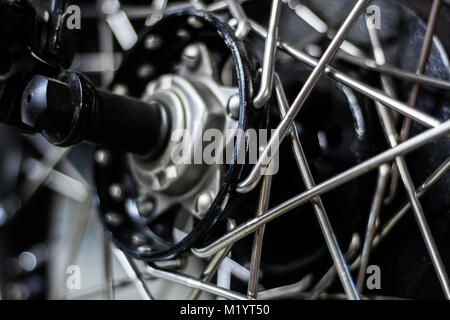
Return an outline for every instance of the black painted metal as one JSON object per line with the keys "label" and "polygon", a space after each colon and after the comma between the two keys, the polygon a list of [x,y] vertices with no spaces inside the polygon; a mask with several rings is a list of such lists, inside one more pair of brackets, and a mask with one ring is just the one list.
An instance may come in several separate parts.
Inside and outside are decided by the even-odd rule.
{"label": "black painted metal", "polygon": [[155,158],[159,156],[163,149],[168,137],[170,125],[164,106],[160,102],[155,100],[150,103],[134,98],[115,94],[105,90],[95,88],[89,79],[81,74],[72,72],[66,72],[57,80],[37,75],[30,82],[24,91],[22,99],[22,121],[40,132],[52,143],[58,146],[67,147],[84,141],[93,143],[105,147],[133,153],[149,158]]}
{"label": "black painted metal", "polygon": [[[139,97],[143,94],[146,84],[153,79],[162,74],[170,72],[176,62],[181,56],[182,49],[191,42],[203,42],[218,55],[233,57],[240,98],[240,114],[238,127],[242,130],[238,135],[232,164],[229,164],[220,190],[211,207],[202,219],[196,224],[191,232],[180,242],[174,243],[155,233],[144,224],[138,223],[127,214],[125,208],[126,202],[135,200],[135,190],[125,162],[124,155],[116,152],[111,154],[111,162],[106,166],[96,165],[95,173],[98,193],[100,201],[100,215],[109,235],[117,246],[135,258],[148,261],[167,260],[178,256],[203,239],[216,224],[223,219],[226,205],[233,201],[235,187],[243,169],[243,165],[237,163],[237,153],[246,151],[240,149],[243,136],[241,132],[251,126],[256,112],[252,107],[253,79],[254,72],[247,57],[246,51],[241,42],[236,39],[232,29],[210,14],[195,10],[183,10],[167,16],[157,24],[145,30],[136,45],[125,57],[123,63],[117,73],[113,84],[123,84],[127,85],[132,96]],[[124,185],[126,190],[123,201],[118,202],[109,197],[108,186],[119,181]],[[143,81],[136,81],[135,72],[140,65],[150,62],[155,68],[155,72]],[[150,51],[145,48],[144,43],[146,36],[151,34],[159,36],[162,40],[160,48]],[[112,213],[118,215],[122,221],[117,227],[108,222],[107,215]],[[133,243],[131,237],[136,233],[144,234],[144,240],[138,245]],[[189,18],[197,20],[202,26],[198,27],[188,22]],[[143,246],[151,248],[151,252],[137,250]],[[176,32],[181,29],[188,32],[182,35]]]}

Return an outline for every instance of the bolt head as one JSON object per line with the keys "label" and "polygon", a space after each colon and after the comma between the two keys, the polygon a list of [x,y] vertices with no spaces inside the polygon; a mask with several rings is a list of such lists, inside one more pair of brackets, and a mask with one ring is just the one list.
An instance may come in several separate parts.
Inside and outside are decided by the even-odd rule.
{"label": "bolt head", "polygon": [[154,72],[155,68],[152,65],[148,64],[144,64],[138,67],[137,74],[139,78],[147,78],[151,76]]}
{"label": "bolt head", "polygon": [[202,191],[198,196],[196,202],[196,208],[195,208],[198,214],[203,215],[208,211],[212,204],[214,200],[214,198],[211,192],[209,191]]}
{"label": "bolt head", "polygon": [[180,29],[176,31],[176,35],[180,38],[184,40],[189,38],[190,36],[189,32],[187,30],[183,29]]}
{"label": "bolt head", "polygon": [[123,187],[119,184],[112,184],[109,188],[109,193],[111,197],[115,200],[122,200],[124,195]]}
{"label": "bolt head", "polygon": [[188,24],[193,27],[197,29],[198,29],[202,28],[203,24],[198,18],[194,16],[190,16],[187,20]]}
{"label": "bolt head", "polygon": [[227,112],[230,117],[236,120],[239,119],[240,109],[240,99],[239,94],[237,94],[230,97],[227,104]]}
{"label": "bolt head", "polygon": [[145,243],[145,239],[146,240],[144,235],[140,233],[134,233],[131,238],[132,243],[135,245],[141,246],[142,245]]}
{"label": "bolt head", "polygon": [[122,223],[123,219],[118,213],[114,212],[109,212],[105,214],[105,219],[108,224],[114,227],[116,227],[120,225]]}
{"label": "bolt head", "polygon": [[152,214],[155,208],[155,205],[154,200],[148,197],[143,197],[142,199],[138,199],[137,204],[138,209],[139,213],[142,217],[147,218]]}
{"label": "bolt head", "polygon": [[128,91],[128,87],[124,84],[117,83],[119,84],[115,84],[112,90],[113,92],[114,93],[120,95],[127,95]]}
{"label": "bolt head", "polygon": [[186,66],[190,69],[194,69],[197,67],[200,57],[200,50],[197,46],[193,45],[188,45],[184,50],[182,54],[182,60]]}
{"label": "bolt head", "polygon": [[159,36],[150,34],[145,39],[144,43],[144,47],[149,50],[155,50],[161,47],[162,41],[160,37]]}
{"label": "bolt head", "polygon": [[318,45],[314,44],[307,44],[305,48],[306,53],[311,56],[316,58],[320,58],[322,54],[322,50]]}
{"label": "bolt head", "polygon": [[100,149],[95,152],[94,157],[95,162],[99,164],[100,165],[104,166],[110,163],[110,155],[108,151],[101,149]]}

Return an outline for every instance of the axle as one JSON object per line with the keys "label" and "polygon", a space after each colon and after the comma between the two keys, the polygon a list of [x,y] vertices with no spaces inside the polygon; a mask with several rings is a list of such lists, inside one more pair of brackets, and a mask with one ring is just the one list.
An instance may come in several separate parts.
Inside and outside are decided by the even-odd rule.
{"label": "axle", "polygon": [[66,147],[82,142],[88,142],[110,148],[133,153],[144,157],[149,160],[156,159],[162,152],[168,139],[170,128],[169,117],[165,107],[159,100],[153,100],[148,103],[131,97],[115,94],[108,91],[96,88],[88,78],[81,74],[73,72],[66,72],[58,80],[38,75],[34,76],[25,88],[22,99],[22,121],[42,134],[47,140],[56,145]]}

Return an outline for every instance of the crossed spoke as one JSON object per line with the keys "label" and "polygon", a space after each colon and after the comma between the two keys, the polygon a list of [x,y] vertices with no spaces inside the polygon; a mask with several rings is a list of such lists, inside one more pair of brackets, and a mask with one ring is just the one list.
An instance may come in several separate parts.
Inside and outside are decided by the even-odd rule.
{"label": "crossed spoke", "polygon": [[[228,299],[261,299],[295,297],[310,299],[324,298],[353,299],[368,298],[362,295],[365,272],[372,253],[402,219],[411,208],[446,298],[450,300],[450,287],[448,277],[419,200],[450,168],[450,157],[416,189],[411,179],[404,156],[439,137],[448,136],[450,132],[450,121],[442,122],[425,113],[415,109],[421,86],[429,86],[444,90],[450,90],[450,82],[424,75],[439,11],[441,0],[433,1],[416,73],[412,73],[387,64],[375,29],[368,28],[374,55],[373,59],[362,55],[362,51],[345,38],[371,0],[358,0],[338,30],[327,34],[332,34],[331,41],[326,50],[318,60],[277,36],[281,8],[285,0],[272,0],[267,30],[246,15],[243,4],[248,1],[223,0],[202,7],[209,12],[228,11],[235,22],[236,36],[242,40],[251,32],[264,41],[264,53],[261,72],[261,84],[254,96],[254,107],[260,108],[269,102],[272,95],[281,117],[280,122],[249,176],[239,183],[237,191],[244,194],[261,185],[260,196],[256,216],[238,226],[229,220],[227,233],[206,247],[191,249],[194,255],[201,258],[212,257],[201,275],[197,278],[181,273],[165,270],[149,264],[142,271],[133,259],[114,248],[114,254],[128,271],[130,282],[135,284],[144,299],[154,298],[146,282],[150,279],[162,279],[193,288],[188,299],[197,299],[203,291]],[[323,74],[373,100],[389,146],[387,150],[335,176],[316,184],[312,175],[295,126],[294,120]],[[265,290],[259,288],[260,269],[264,228],[267,223],[307,202],[311,202],[326,243],[334,264],[315,285],[307,291],[312,281],[311,275],[306,276],[298,282],[283,287]],[[356,234],[344,255],[341,250],[321,199],[322,195],[372,170],[378,170],[378,179],[368,216],[366,232],[362,242]],[[263,175],[265,167],[270,163],[280,144],[288,136],[290,137],[292,148],[306,191],[291,198],[273,208],[269,208],[272,176]],[[210,282],[236,242],[254,233],[248,288],[246,295],[217,286]],[[275,57],[278,49],[313,69],[291,106],[289,106],[275,67]],[[408,202],[382,226],[378,225],[383,200],[395,190],[396,186],[389,188],[389,179],[393,185],[400,180],[408,195]],[[381,90],[357,80],[330,65],[334,57],[380,74]],[[390,83],[389,76],[414,83],[408,104],[398,100]],[[116,285],[112,280],[111,257],[110,247],[105,244],[105,277],[107,298],[113,298]],[[151,24],[160,19],[164,10],[170,10],[170,5],[165,1],[154,1],[147,23]],[[297,16],[308,22],[329,29],[310,9],[302,5],[304,11]],[[326,293],[336,276],[340,279],[345,295],[330,295]],[[411,121],[416,121],[429,129],[413,137],[409,137]],[[404,122],[399,136],[393,122],[395,113],[404,115]],[[113,36],[103,28],[101,36],[109,39]],[[112,53],[105,40],[103,49],[108,55]],[[356,286],[350,274],[355,269],[357,276]],[[391,297],[370,297],[375,298],[395,298]],[[104,74],[105,83],[108,75]]]}

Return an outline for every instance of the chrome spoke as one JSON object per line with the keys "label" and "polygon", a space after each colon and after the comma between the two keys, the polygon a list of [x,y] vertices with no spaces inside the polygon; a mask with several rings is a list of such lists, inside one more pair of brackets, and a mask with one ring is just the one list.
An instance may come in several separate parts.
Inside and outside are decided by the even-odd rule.
{"label": "chrome spoke", "polygon": [[[383,226],[380,233],[374,237],[371,249],[376,249],[380,244],[382,242],[405,215],[410,208],[411,205],[409,201],[406,205],[387,222]],[[438,182],[441,177],[450,169],[450,156],[446,161],[435,170],[416,191],[417,195],[419,198],[425,194],[434,184]],[[311,295],[306,298],[308,299],[317,299],[333,281],[336,275],[336,270],[334,264],[311,291]],[[351,260],[359,248],[359,245],[351,245],[349,250],[346,254],[346,259]],[[362,256],[360,255],[351,266],[351,271],[360,266]],[[352,239],[352,243],[355,243]]]}
{"label": "chrome spoke", "polygon": [[104,253],[103,258],[104,273],[105,281],[105,287],[106,299],[109,300],[114,300],[114,294],[113,271],[112,264],[111,245],[106,235],[104,235],[103,240]]}
{"label": "chrome spoke", "polygon": [[133,259],[129,257],[123,252],[117,248],[113,248],[113,252],[115,256],[128,276],[135,286],[138,292],[143,300],[155,300],[146,282],[146,278],[141,272]]}
{"label": "chrome spoke", "polygon": [[[421,76],[424,73],[425,69],[431,49],[434,31],[439,13],[442,0],[434,0],[430,12],[430,14],[427,26],[418,63],[416,73]],[[410,96],[408,104],[411,108],[414,108],[417,102],[418,94],[419,96],[420,85],[416,83],[413,87]],[[406,140],[409,134],[411,123],[410,119],[406,118],[402,126],[401,135],[401,141]]]}
{"label": "chrome spoke", "polygon": [[159,12],[154,14],[150,14],[148,18],[146,19],[145,24],[147,26],[151,26],[158,22],[163,16],[163,14],[166,8],[168,0],[153,0],[151,4],[150,9]]}
{"label": "chrome spoke", "polygon": [[[226,233],[204,247],[191,249],[191,255],[203,259],[211,257],[209,261],[201,260],[202,267],[195,277],[183,272],[170,271],[162,264],[139,262],[112,245],[105,235],[103,246],[103,272],[105,285],[77,296],[81,299],[101,293],[109,300],[115,299],[115,290],[134,284],[142,299],[151,300],[155,298],[150,289],[148,281],[167,281],[191,288],[188,299],[196,300],[205,292],[221,299],[246,300],[262,299],[402,299],[398,297],[363,295],[366,270],[373,252],[411,208],[446,298],[450,300],[450,282],[419,199],[450,170],[450,157],[416,189],[403,156],[441,137],[450,137],[450,120],[442,121],[415,108],[422,85],[450,91],[450,81],[425,75],[425,70],[433,43],[433,36],[442,0],[433,0],[416,72],[406,71],[387,63],[376,30],[368,28],[375,58],[366,57],[363,52],[346,37],[371,0],[357,0],[337,32],[307,6],[286,0],[272,0],[266,28],[251,19],[241,4],[251,0],[222,0],[206,4],[202,1],[191,1],[185,4],[168,4],[168,0],[155,0],[141,10],[141,6],[120,6],[120,2],[115,0],[118,9],[127,21],[127,13],[134,18],[146,18],[146,25],[151,26],[161,19],[164,14],[178,8],[195,8],[234,18],[227,22],[234,28],[236,38],[244,40],[251,31],[264,43],[260,85],[253,98],[254,108],[261,109],[272,99],[279,109],[280,121],[249,175],[239,182],[236,191],[240,193],[250,192],[262,182],[255,216],[238,226],[229,219]],[[318,184],[314,180],[294,121],[323,74],[373,100],[388,145],[388,149]],[[303,274],[300,281],[267,290],[260,285],[264,232],[267,223],[306,203],[311,203],[333,263],[311,289],[313,274]],[[347,251],[343,254],[321,198],[324,194],[377,168],[378,175],[368,214],[364,233],[353,235]],[[292,151],[306,190],[269,209],[273,177],[264,172],[288,134],[292,147]],[[290,6],[298,17],[332,41],[318,60],[319,54],[309,54],[277,36],[283,2]],[[108,61],[101,74],[102,86],[106,87],[112,79],[114,67],[114,35],[125,50],[138,39],[130,23],[125,39],[116,33],[118,26],[109,18],[118,12],[110,12],[103,7],[102,20],[98,23],[100,51]],[[277,49],[313,69],[290,107],[275,67]],[[381,89],[373,87],[331,66],[334,58],[376,73],[381,79]],[[379,226],[383,203],[394,197],[400,180],[405,188],[408,202],[383,225]],[[254,234],[249,267],[231,259],[231,251],[235,242]],[[76,224],[68,262],[73,263],[78,253],[92,204],[90,198],[88,206]],[[49,170],[25,191],[29,198],[44,182],[53,169],[68,154],[68,150],[53,150],[57,154],[44,159]],[[413,83],[408,103],[399,102],[390,83],[390,76]],[[126,272],[128,279],[114,279],[112,251]],[[413,137],[409,136],[412,120],[429,128]],[[232,290],[235,279],[247,284],[247,293]],[[329,293],[338,277],[345,292]],[[400,115],[404,116],[400,137],[397,132],[394,121]],[[240,269],[241,277],[231,271],[231,265]],[[218,279],[217,285],[210,282],[216,274]],[[358,276],[355,286],[351,272]],[[225,273],[225,282],[218,280]],[[105,1],[97,0],[99,8]]]}
{"label": "chrome spoke", "polygon": [[[430,14],[426,30],[423,41],[420,55],[418,61],[416,71],[416,75],[423,75],[424,73],[430,52],[433,38],[434,31],[438,16],[441,3],[441,0],[434,0],[430,12]],[[415,108],[417,101],[419,95],[420,87],[419,83],[415,83],[411,91],[408,103],[409,108]],[[399,177],[399,173],[396,167],[395,167],[392,173],[392,178],[389,199],[394,198],[398,185]],[[410,130],[411,124],[410,119],[406,118],[403,120],[402,127],[400,133],[400,141],[404,141],[408,138]]]}
{"label": "chrome spoke", "polygon": [[[207,266],[204,271],[199,278],[200,279],[204,282],[209,282],[213,276],[217,271],[218,270],[221,263],[229,253],[232,247],[228,247],[219,252],[212,258]],[[202,292],[199,288],[195,288],[191,293],[188,298],[188,300],[194,300],[198,299],[198,298]]]}
{"label": "chrome spoke", "polygon": [[[336,268],[334,263],[330,268],[311,290],[308,295],[304,296],[306,300],[313,300],[317,299],[320,295],[326,291],[328,287],[332,284],[336,276]],[[353,234],[348,250],[345,254],[345,258],[347,261],[351,261],[359,251],[361,244],[359,235]]]}
{"label": "chrome spoke", "polygon": [[273,84],[273,80],[275,65],[276,44],[277,40],[278,32],[278,22],[280,15],[281,0],[273,0],[270,15],[268,32],[265,43],[263,62],[261,80],[261,84],[259,90],[254,99],[253,103],[255,108],[260,108],[267,103],[270,98],[272,92]]}
{"label": "chrome spoke", "polygon": [[[111,82],[114,76],[114,41],[113,34],[105,19],[99,19],[98,24],[99,47],[101,56],[103,61],[101,62],[106,66],[104,70],[100,73],[102,86],[105,87]],[[103,0],[97,0],[97,6],[101,7],[105,1]]]}
{"label": "chrome spoke", "polygon": [[[87,223],[89,219],[90,214],[92,205],[92,197],[89,197],[82,211],[80,216],[77,221],[73,229],[71,243],[72,244],[69,250],[68,256],[64,266],[66,271],[67,267],[75,263],[81,248],[81,243],[87,227]],[[61,296],[65,296],[64,292],[66,291],[66,285],[64,280],[66,275],[62,273],[61,287],[57,289],[61,291]]]}
{"label": "chrome spoke", "polygon": [[339,48],[351,28],[363,11],[370,0],[358,0],[331,42],[303,86],[286,115],[278,126],[261,156],[248,177],[238,185],[237,192],[247,192],[253,189],[257,184],[261,177],[264,164],[269,163],[274,154],[277,152],[279,145],[288,133],[289,128],[306,100]]}
{"label": "chrome spoke", "polygon": [[383,65],[377,64],[375,60],[366,57],[358,56],[353,56],[343,52],[339,52],[336,54],[336,58],[363,68],[387,75],[393,76],[399,79],[420,83],[420,84],[445,90],[450,90],[450,82],[442,79],[433,78],[422,74],[418,74],[403,70],[392,65],[385,64]]}
{"label": "chrome spoke", "polygon": [[[98,0],[102,12],[109,27],[123,50],[128,50],[137,42],[138,38],[137,34],[130,21],[127,14],[123,10],[121,7],[121,4],[119,0],[111,0],[107,1],[103,0]],[[108,43],[104,42],[107,46],[111,46],[114,43],[111,41]]]}
{"label": "chrome spoke", "polygon": [[[79,214],[76,218],[70,240],[71,245],[68,251],[64,266],[64,270],[67,270],[67,267],[74,264],[80,253],[82,240],[86,230],[92,207],[93,200],[92,189],[89,184],[81,175],[76,168],[74,168],[68,160],[63,160],[63,164],[65,164],[65,168],[69,174],[76,178],[84,190],[84,201],[82,202]],[[66,296],[66,284],[64,280],[66,275],[64,273],[61,275],[60,286],[56,288],[56,292],[53,295],[58,298]],[[48,173],[49,177],[51,173],[55,172],[54,169]]]}
{"label": "chrome spoke", "polygon": [[[416,195],[415,190],[405,159],[399,155],[395,160],[396,165],[401,178],[404,185],[416,219],[425,242],[428,251],[440,282],[447,299],[450,299],[450,286],[448,277],[430,229],[425,217],[422,207]],[[382,126],[389,144],[392,147],[396,147],[398,144],[395,128],[391,115],[385,107],[376,101],[376,106]],[[385,61],[384,54],[377,33],[376,29],[368,26],[370,38],[375,53],[375,59],[379,64],[383,64]],[[389,88],[386,81],[382,81],[383,90],[386,92],[392,92],[392,88]]]}
{"label": "chrome spoke", "polygon": [[[223,261],[228,255],[232,247],[226,248],[219,252],[212,258],[203,272],[199,278],[200,279],[205,282],[209,282],[213,276],[218,270],[220,265]],[[195,300],[199,297],[201,293],[201,289],[195,288],[197,289],[192,290],[191,294],[189,295],[188,300]],[[233,230],[236,226],[235,220],[229,219],[227,226],[227,230],[229,231]]]}
{"label": "chrome spoke", "polygon": [[212,255],[255,231],[261,226],[308,201],[319,195],[331,190],[381,165],[394,159],[399,155],[403,155],[414,150],[427,143],[445,135],[450,131],[450,119],[437,127],[426,131],[402,143],[343,172],[294,197],[271,209],[261,216],[249,220],[212,243],[202,248],[195,248],[191,250],[196,256],[203,257],[207,257]]}
{"label": "chrome spoke", "polygon": [[158,278],[163,279],[183,285],[189,287],[194,288],[222,297],[229,299],[236,300],[249,300],[249,298],[244,295],[216,286],[200,280],[194,277],[173,272],[171,272],[156,268],[149,265],[146,268],[148,275]]}
{"label": "chrome spoke", "polygon": [[[328,76],[337,81],[386,106],[428,127],[435,127],[439,125],[440,121],[424,113],[412,108],[398,100],[388,96],[379,90],[372,87],[360,81],[356,80],[350,76],[332,67],[328,66],[324,71]],[[278,43],[278,48],[294,58],[312,67],[316,67],[318,65],[318,61],[305,53],[296,49],[286,42],[279,38]],[[249,18],[251,29],[262,38],[266,37],[266,30]]]}
{"label": "chrome spoke", "polygon": [[[360,299],[352,278],[349,271],[347,264],[339,246],[337,239],[327,215],[326,210],[319,195],[311,200],[312,205],[326,242],[327,246],[338,272],[339,277],[341,280],[344,290],[350,299]],[[292,147],[302,179],[308,191],[316,186],[313,178],[301,144],[299,136],[296,127],[293,125],[290,131],[292,142]],[[288,104],[280,79],[276,75],[275,86],[276,97],[279,107],[281,116],[284,118],[288,111]]]}
{"label": "chrome spoke", "polygon": [[[287,0],[283,0],[295,13],[296,15],[318,32],[322,34],[331,40],[336,35],[336,31],[328,25],[321,19],[317,15],[312,9],[300,3],[294,4],[293,1]],[[358,55],[362,54],[361,50],[348,40],[344,40],[341,45],[339,49],[342,51],[352,55]]]}
{"label": "chrome spoke", "polygon": [[250,30],[247,17],[244,10],[243,9],[239,0],[225,0],[228,6],[228,8],[231,14],[237,21],[237,25],[235,33],[237,38],[240,39],[244,39],[247,35]]}
{"label": "chrome spoke", "polygon": [[[248,285],[247,295],[252,298],[257,298],[258,292],[258,288],[260,273],[260,266],[264,233],[265,225],[255,232],[253,243],[251,258],[250,269],[250,277]],[[263,180],[261,188],[259,201],[256,216],[260,216],[267,211],[269,204],[271,188],[272,180],[272,176],[265,176]]]}
{"label": "chrome spoke", "polygon": [[[227,0],[221,0],[210,4],[206,6],[205,10],[212,13],[224,10],[229,9],[229,4]],[[252,0],[237,0],[240,4],[241,5],[247,2],[254,1]]]}
{"label": "chrome spoke", "polygon": [[[105,286],[103,285],[98,285],[100,286],[91,287],[83,290],[78,294],[70,297],[70,300],[86,300],[92,298],[94,298],[99,295],[104,295],[105,293]],[[135,284],[128,278],[130,277],[123,277],[118,279],[114,279],[113,290],[117,291],[120,289],[124,289],[129,287],[129,286]],[[144,277],[147,281],[155,279],[153,278],[147,278],[144,274]]]}
{"label": "chrome spoke", "polygon": [[375,236],[381,207],[383,202],[384,196],[390,173],[390,166],[386,164],[379,167],[376,191],[372,201],[370,212],[365,235],[361,257],[360,267],[357,280],[357,288],[359,293],[362,293],[362,288],[364,283],[364,279],[370,256],[372,245],[373,239]]}
{"label": "chrome spoke", "polygon": [[270,300],[285,299],[294,298],[298,296],[307,289],[310,285],[312,281],[313,277],[312,275],[307,275],[302,279],[298,282],[293,284],[258,292],[258,300]]}
{"label": "chrome spoke", "polygon": [[[420,198],[445,175],[450,168],[450,156],[446,161],[435,170],[432,175],[430,175],[420,187],[416,189],[416,193],[418,198]],[[411,207],[411,203],[408,202],[395,214],[392,217],[381,229],[381,233],[374,238],[373,245],[376,246],[386,237],[405,215]]]}
{"label": "chrome spoke", "polygon": [[[20,194],[23,204],[25,203],[35,194],[50,175],[56,166],[60,163],[67,157],[71,150],[71,148],[67,148],[51,147],[44,155],[40,163],[42,163],[44,168],[43,172],[40,173],[38,177],[36,177],[31,181],[23,186],[20,191]],[[35,171],[35,168],[31,169]]]}

